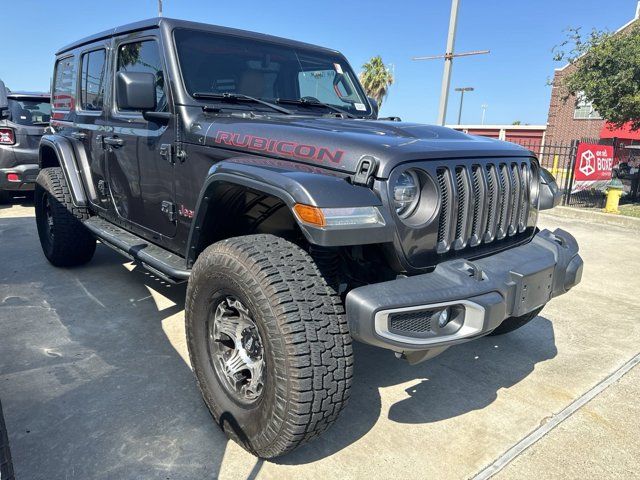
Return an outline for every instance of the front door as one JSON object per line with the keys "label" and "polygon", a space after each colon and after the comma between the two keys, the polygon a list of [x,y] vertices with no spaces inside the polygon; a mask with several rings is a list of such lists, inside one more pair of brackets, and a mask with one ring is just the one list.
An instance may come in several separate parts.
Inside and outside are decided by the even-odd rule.
{"label": "front door", "polygon": [[[112,85],[112,105],[109,123],[110,129],[102,139],[106,153],[109,191],[115,213],[136,230],[148,231],[152,235],[159,234],[166,237],[174,237],[176,229],[174,198],[174,168],[169,159],[160,155],[161,144],[172,145],[175,140],[175,127],[173,119],[168,122],[143,119],[142,112],[120,109],[114,85]],[[112,84],[118,71],[154,73],[156,80],[156,111],[168,112],[167,86],[165,82],[165,68],[162,60],[160,38],[146,33],[125,36],[115,39]]]}

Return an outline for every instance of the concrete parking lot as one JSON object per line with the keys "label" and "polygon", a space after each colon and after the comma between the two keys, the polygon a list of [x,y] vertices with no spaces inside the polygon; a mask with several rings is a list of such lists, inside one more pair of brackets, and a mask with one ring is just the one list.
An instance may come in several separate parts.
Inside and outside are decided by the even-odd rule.
{"label": "concrete parking lot", "polygon": [[522,329],[504,336],[487,338],[452,348],[434,360],[413,367],[395,359],[391,353],[362,345],[356,347],[356,377],[351,402],[335,426],[320,439],[273,463],[257,460],[222,435],[209,416],[191,374],[184,339],[183,314],[185,286],[169,286],[100,245],[92,262],[85,267],[63,270],[52,268],[41,254],[31,205],[18,203],[0,209],[0,388],[18,479],[158,479],[451,478],[470,478],[507,463],[493,478],[640,478],[640,367],[626,368],[630,370],[521,453],[505,458],[505,452],[562,413],[564,409],[636,357],[640,350],[640,311],[638,295],[640,236],[636,231],[547,215],[542,218],[542,227],[567,229],[578,238],[586,265],[582,283],[567,295],[552,301],[538,318]]}

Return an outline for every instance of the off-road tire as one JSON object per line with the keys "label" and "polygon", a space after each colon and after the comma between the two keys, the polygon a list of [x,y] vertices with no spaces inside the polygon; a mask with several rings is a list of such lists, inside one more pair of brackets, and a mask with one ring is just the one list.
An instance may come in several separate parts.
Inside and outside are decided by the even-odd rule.
{"label": "off-road tire", "polygon": [[8,438],[8,434],[3,415],[2,406],[0,402],[0,480],[14,480],[14,474],[10,452]]}
{"label": "off-road tire", "polygon": [[508,333],[518,329],[525,325],[535,318],[541,312],[544,306],[522,316],[516,317],[510,317],[504,320],[496,329],[492,331],[489,335],[492,336],[500,335]]}
{"label": "off-road tire", "polygon": [[[263,234],[227,239],[210,246],[198,257],[189,279],[185,310],[187,339],[192,366],[205,401],[214,418],[227,435],[253,454],[263,458],[272,458],[286,453],[320,434],[335,421],[348,400],[353,373],[352,343],[342,303],[336,291],[328,286],[311,257],[299,247],[276,236]],[[264,387],[256,403],[248,407],[238,403],[221,384],[207,354],[205,325],[213,307],[224,294],[230,294],[239,299],[248,309],[257,326],[264,345],[266,376]]]}
{"label": "off-road tire", "polygon": [[[74,206],[64,175],[60,167],[54,167],[41,170],[36,181],[34,202],[38,232],[43,251],[47,259],[54,265],[60,267],[66,267],[80,265],[89,261],[93,257],[96,246],[96,240],[81,222],[90,216],[88,209]],[[53,226],[49,227],[49,218],[47,214],[47,204]],[[54,235],[49,234],[50,228]]]}

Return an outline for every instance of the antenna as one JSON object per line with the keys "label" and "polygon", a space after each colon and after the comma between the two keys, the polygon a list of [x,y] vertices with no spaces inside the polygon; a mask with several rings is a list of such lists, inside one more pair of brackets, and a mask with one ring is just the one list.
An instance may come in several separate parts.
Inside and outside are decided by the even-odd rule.
{"label": "antenna", "polygon": [[158,17],[162,17],[163,15],[163,0],[158,0]]}

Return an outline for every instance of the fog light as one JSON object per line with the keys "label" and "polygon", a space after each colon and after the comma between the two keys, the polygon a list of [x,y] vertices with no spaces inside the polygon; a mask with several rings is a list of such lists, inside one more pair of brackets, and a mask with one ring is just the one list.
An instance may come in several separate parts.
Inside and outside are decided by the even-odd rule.
{"label": "fog light", "polygon": [[450,307],[446,307],[446,308],[440,311],[437,315],[437,320],[439,328],[444,328],[449,322],[451,318],[451,309]]}
{"label": "fog light", "polygon": [[8,182],[20,182],[20,178],[18,174],[16,173],[7,173],[6,177]]}

